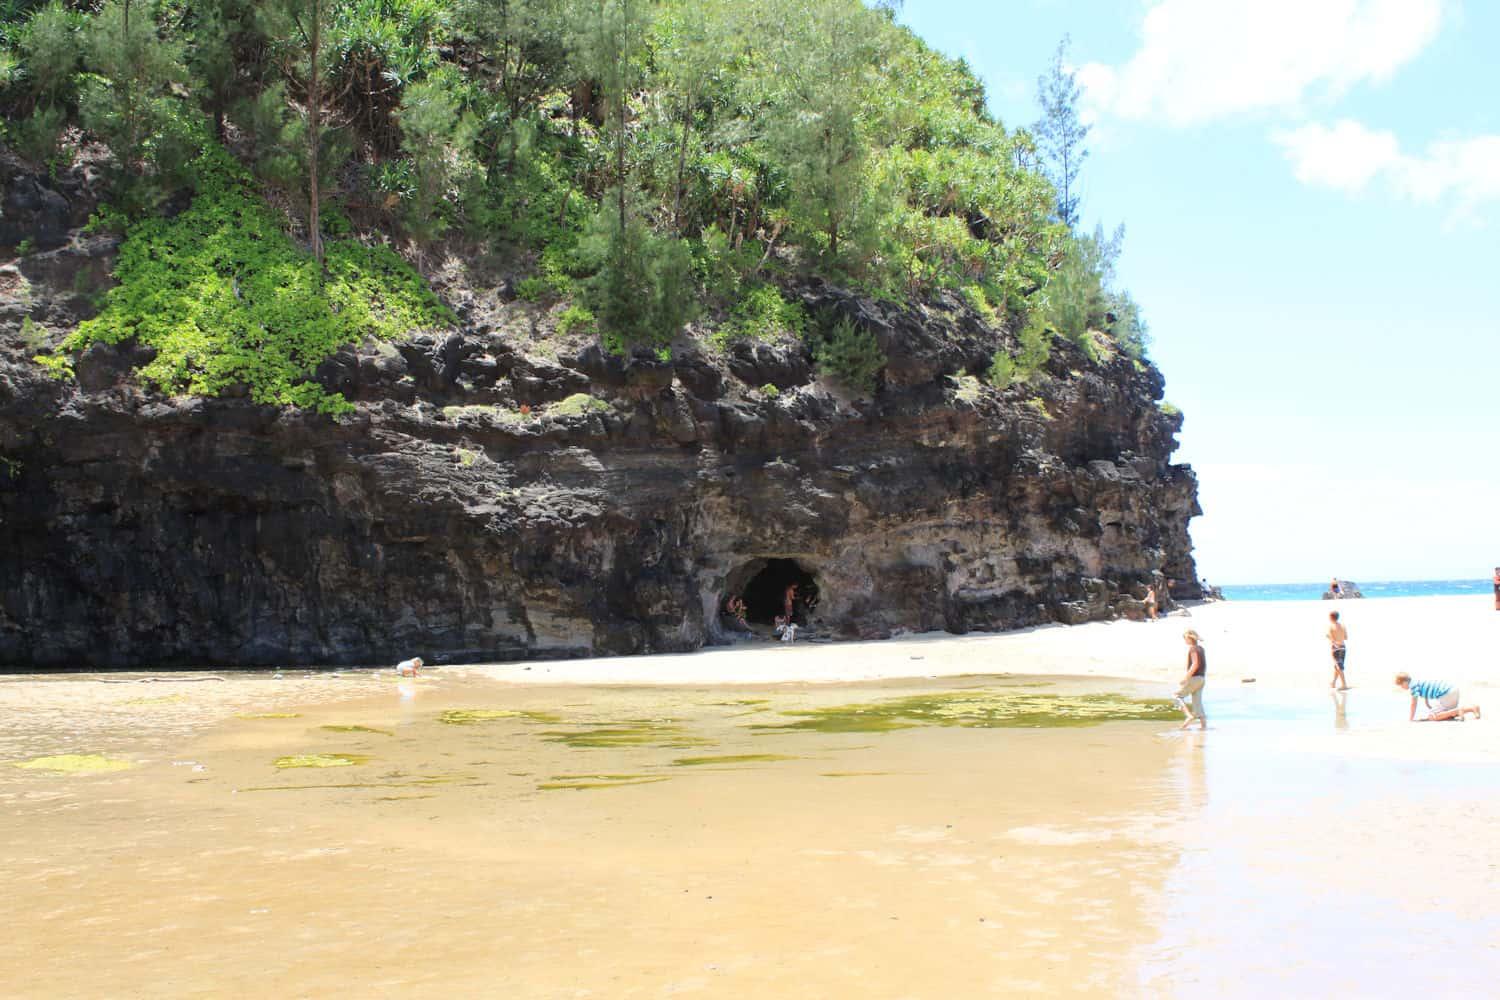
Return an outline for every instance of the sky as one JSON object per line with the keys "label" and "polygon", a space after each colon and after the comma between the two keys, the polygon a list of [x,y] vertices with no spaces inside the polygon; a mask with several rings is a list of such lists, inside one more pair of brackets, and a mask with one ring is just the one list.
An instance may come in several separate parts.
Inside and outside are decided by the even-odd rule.
{"label": "sky", "polygon": [[1493,0],[906,0],[898,18],[936,48],[967,60],[987,84],[991,109],[1009,128],[1036,120],[1036,82],[1065,34],[1092,130],[1081,182],[1083,225],[1127,226],[1119,279],[1141,305],[1152,336],[1150,355],[1166,377],[1166,397],[1186,415],[1175,460],[1195,467],[1204,512],[1191,526],[1200,576],[1218,584],[1353,580],[1487,578],[1500,560],[1500,100],[1500,3]]}

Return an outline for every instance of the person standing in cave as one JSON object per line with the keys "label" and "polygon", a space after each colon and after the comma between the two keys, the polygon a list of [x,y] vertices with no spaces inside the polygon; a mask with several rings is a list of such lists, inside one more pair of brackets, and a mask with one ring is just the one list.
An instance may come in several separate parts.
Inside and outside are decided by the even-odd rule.
{"label": "person standing in cave", "polygon": [[798,588],[796,582],[788,585],[784,593],[784,616],[789,625],[794,619],[794,611]]}

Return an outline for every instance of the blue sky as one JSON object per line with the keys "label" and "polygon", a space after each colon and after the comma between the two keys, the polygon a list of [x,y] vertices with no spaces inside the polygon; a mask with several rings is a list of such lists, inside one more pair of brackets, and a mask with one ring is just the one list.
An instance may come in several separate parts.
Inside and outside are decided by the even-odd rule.
{"label": "blue sky", "polygon": [[1192,522],[1200,574],[1221,583],[1486,577],[1500,561],[1500,100],[1500,2],[1468,0],[907,0],[899,18],[939,50],[966,57],[987,83],[992,109],[1008,127],[1035,120],[1035,80],[1066,33],[1094,129],[1082,179],[1084,224],[1127,225],[1120,277],[1144,309],[1169,398],[1187,416],[1177,458],[1198,470],[1204,516]]}

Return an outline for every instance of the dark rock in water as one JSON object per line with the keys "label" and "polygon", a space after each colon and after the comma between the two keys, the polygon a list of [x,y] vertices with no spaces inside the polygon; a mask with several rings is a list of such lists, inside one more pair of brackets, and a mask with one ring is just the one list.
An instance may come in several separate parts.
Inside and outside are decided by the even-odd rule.
{"label": "dark rock in water", "polygon": [[1332,585],[1322,594],[1322,600],[1357,599],[1362,599],[1362,593],[1354,582],[1345,580],[1336,580],[1337,592]]}
{"label": "dark rock in water", "polygon": [[[554,359],[526,356],[487,326],[342,350],[316,376],[357,403],[345,418],[256,405],[247,398],[171,399],[142,389],[131,370],[150,359],[131,346],[90,349],[71,383],[46,378],[19,332],[23,309],[0,312],[0,661],[11,667],[323,664],[380,663],[417,653],[438,662],[680,651],[729,638],[722,610],[730,594],[758,594],[750,626],[769,626],[783,580],[802,581],[795,616],[813,634],[865,638],[936,629],[958,632],[1102,619],[1137,606],[1147,584],[1169,578],[1172,597],[1198,597],[1187,526],[1198,510],[1193,472],[1168,463],[1180,417],[1159,411],[1160,374],[1122,357],[1098,363],[1058,341],[1043,386],[995,392],[971,380],[1010,334],[985,328],[955,303],[906,311],[819,286],[803,293],[813,306],[840,310],[875,331],[890,360],[874,399],[856,399],[817,377],[801,344],[735,346],[725,357],[691,349],[674,358],[559,348]],[[56,313],[49,327],[63,331],[80,317]]]}

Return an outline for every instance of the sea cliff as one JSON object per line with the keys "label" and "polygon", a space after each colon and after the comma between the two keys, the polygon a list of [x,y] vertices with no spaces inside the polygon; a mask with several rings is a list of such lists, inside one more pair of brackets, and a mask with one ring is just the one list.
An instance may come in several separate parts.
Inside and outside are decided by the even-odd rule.
{"label": "sea cliff", "polygon": [[842,318],[874,334],[887,362],[869,399],[820,377],[807,346],[794,338],[721,344],[684,334],[669,350],[605,351],[596,337],[547,334],[544,311],[515,298],[503,281],[486,290],[430,277],[459,320],[444,333],[346,348],[319,367],[316,380],[355,405],[340,417],[256,403],[232,390],[220,398],[172,397],[144,388],[134,374],[151,353],[130,343],[88,347],[70,380],[56,379],[31,360],[95,308],[119,239],[85,235],[30,177],[11,180],[12,190],[31,195],[41,248],[0,266],[0,664],[13,668],[376,663],[417,652],[440,662],[682,651],[735,638],[738,626],[720,612],[726,597],[745,594],[762,621],[789,581],[817,603],[798,611],[814,635],[869,638],[937,628],[957,633],[1138,614],[1147,583],[1170,581],[1174,596],[1196,596],[1188,523],[1198,511],[1192,470],[1170,462],[1181,415],[1161,405],[1163,379],[1152,364],[1055,340],[1044,371],[1025,383],[997,389],[982,378],[997,351],[1015,348],[1015,331],[987,322],[958,297],[939,293],[919,307],[879,303],[818,279],[799,279],[786,290],[813,313]]}

